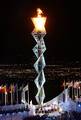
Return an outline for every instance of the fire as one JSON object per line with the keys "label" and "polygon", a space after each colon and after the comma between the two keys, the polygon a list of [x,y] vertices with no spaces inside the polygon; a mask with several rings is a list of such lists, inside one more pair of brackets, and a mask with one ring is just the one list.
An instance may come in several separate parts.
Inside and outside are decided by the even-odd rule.
{"label": "fire", "polygon": [[34,31],[39,32],[45,32],[46,30],[45,29],[46,17],[43,17],[42,15],[43,13],[41,9],[39,7],[37,10],[37,17],[33,17],[32,20],[33,23],[35,27]]}
{"label": "fire", "polygon": [[41,14],[43,14],[42,10],[39,8],[37,10],[37,16],[40,17],[41,17]]}

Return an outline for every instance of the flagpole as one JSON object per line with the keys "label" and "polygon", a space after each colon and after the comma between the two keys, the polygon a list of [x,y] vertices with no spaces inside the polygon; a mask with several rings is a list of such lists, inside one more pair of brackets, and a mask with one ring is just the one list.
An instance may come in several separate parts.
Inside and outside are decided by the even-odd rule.
{"label": "flagpole", "polygon": [[12,84],[11,86],[11,106],[13,104],[13,100],[12,89]]}
{"label": "flagpole", "polygon": [[79,98],[80,96],[80,85],[78,89],[79,89]]}
{"label": "flagpole", "polygon": [[64,103],[66,99],[66,92],[65,94],[66,85],[65,78],[64,81]]}
{"label": "flagpole", "polygon": [[69,84],[70,86],[70,82],[69,80],[68,89],[68,96],[70,99],[70,87]]}
{"label": "flagpole", "polygon": [[28,84],[28,105],[29,103],[29,82]]}
{"label": "flagpole", "polygon": [[72,101],[73,99],[73,85],[72,87]]}
{"label": "flagpole", "polygon": [[6,104],[6,92],[5,94],[5,106]]}
{"label": "flagpole", "polygon": [[77,90],[77,99],[78,97],[78,87],[76,88]]}
{"label": "flagpole", "polygon": [[[3,96],[3,93],[2,91],[2,95],[1,99],[2,98],[1,102],[2,106],[4,102]],[[3,84],[2,87],[3,89]]]}
{"label": "flagpole", "polygon": [[5,87],[5,106],[6,104],[6,85]]}
{"label": "flagpole", "polygon": [[4,97],[2,92],[2,106],[4,103],[4,98],[3,100]]}
{"label": "flagpole", "polygon": [[16,89],[17,99],[17,105],[18,103],[18,83],[16,87],[17,91]]}
{"label": "flagpole", "polygon": [[74,81],[74,99],[76,99],[77,95],[77,90],[76,85],[76,81]]}
{"label": "flagpole", "polygon": [[14,84],[12,84],[12,104],[14,104]]}
{"label": "flagpole", "polygon": [[80,88],[80,98],[81,96],[81,86]]}

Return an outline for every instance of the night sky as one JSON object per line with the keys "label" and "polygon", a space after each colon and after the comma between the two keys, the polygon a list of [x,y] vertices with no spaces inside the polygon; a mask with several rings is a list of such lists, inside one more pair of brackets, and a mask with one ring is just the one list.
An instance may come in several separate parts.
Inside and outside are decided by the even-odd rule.
{"label": "night sky", "polygon": [[30,65],[34,65],[33,64],[35,61],[36,60],[33,52],[32,49],[36,43],[31,35],[31,33],[34,27],[30,18],[36,14],[36,8],[41,8],[46,16],[47,16],[47,21],[46,26],[47,34],[44,39],[46,44],[47,50],[45,53],[46,63],[49,64],[54,64],[60,61],[65,62],[77,61],[81,61],[81,55],[80,51],[81,51],[80,43],[81,35],[80,36],[81,31],[80,12],[79,5],[77,10],[76,5],[78,3],[73,3],[69,0],[4,0],[0,2],[0,27],[0,64],[5,63],[5,64],[18,63],[25,63]]}

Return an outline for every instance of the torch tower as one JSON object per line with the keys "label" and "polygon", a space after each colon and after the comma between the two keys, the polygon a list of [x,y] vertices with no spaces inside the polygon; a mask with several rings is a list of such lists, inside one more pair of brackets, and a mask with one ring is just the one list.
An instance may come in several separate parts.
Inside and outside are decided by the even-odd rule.
{"label": "torch tower", "polygon": [[42,105],[45,97],[44,86],[43,88],[45,81],[44,68],[46,64],[45,63],[44,55],[43,55],[46,50],[45,43],[44,44],[44,39],[43,39],[46,34],[45,25],[46,21],[46,17],[42,16],[43,12],[42,13],[41,9],[38,8],[37,11],[37,17],[33,17],[31,18],[35,28],[34,29],[32,32],[32,36],[33,36],[36,42],[37,43],[33,49],[33,51],[37,58],[37,60],[34,65],[34,67],[38,75],[37,76],[34,82],[35,82],[37,89],[38,90],[36,96],[35,95],[37,103],[40,105]]}

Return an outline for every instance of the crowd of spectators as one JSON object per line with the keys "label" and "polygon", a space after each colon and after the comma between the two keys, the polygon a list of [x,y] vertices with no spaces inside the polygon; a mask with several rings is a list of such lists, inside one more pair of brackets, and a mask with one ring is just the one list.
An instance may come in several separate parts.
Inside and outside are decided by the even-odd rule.
{"label": "crowd of spectators", "polygon": [[74,112],[70,111],[72,112],[66,112],[62,114],[59,116],[52,116],[44,115],[40,117],[39,115],[25,118],[24,120],[81,120],[81,113],[79,112],[72,111]]}
{"label": "crowd of spectators", "polygon": [[41,116],[38,115],[34,116],[28,116],[26,111],[22,112],[15,113],[9,114],[11,113],[4,114],[0,114],[0,120],[81,120],[81,113],[79,112],[78,112],[72,111],[74,112],[70,111],[72,112],[67,112],[63,113],[58,116],[50,116],[47,114],[45,114]]}
{"label": "crowd of spectators", "polygon": [[28,112],[26,111],[16,111],[18,112],[8,113],[0,113],[0,120],[25,120],[23,119],[28,117]]}

